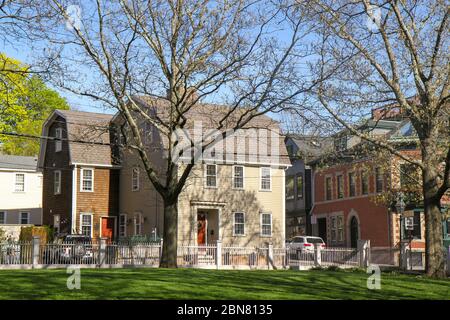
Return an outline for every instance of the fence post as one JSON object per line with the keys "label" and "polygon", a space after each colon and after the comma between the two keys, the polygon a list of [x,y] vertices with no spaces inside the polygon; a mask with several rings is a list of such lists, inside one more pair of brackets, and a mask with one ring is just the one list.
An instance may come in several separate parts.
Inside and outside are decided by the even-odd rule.
{"label": "fence post", "polygon": [[106,255],[106,250],[107,238],[102,237],[101,239],[100,237],[99,252],[99,259],[98,263],[100,267],[103,267],[105,265]]}
{"label": "fence post", "polygon": [[359,263],[360,267],[365,268],[367,268],[369,265],[370,245],[370,240],[358,240],[357,245],[357,250],[360,254],[360,259]]}
{"label": "fence post", "polygon": [[217,269],[221,269],[220,268],[222,264],[222,244],[220,240],[217,240],[216,245],[216,263]]}
{"label": "fence post", "polygon": [[163,238],[161,238],[160,241],[159,255],[159,259],[161,260],[163,248]]}
{"label": "fence post", "polygon": [[40,237],[38,236],[33,236],[32,239],[32,263],[34,269],[39,263],[40,244]]}
{"label": "fence post", "polygon": [[314,264],[316,267],[320,267],[321,265],[321,245],[323,245],[319,243],[315,243],[314,246]]}
{"label": "fence post", "polygon": [[273,269],[274,262],[273,257],[273,244],[269,243],[268,245],[267,256],[268,269],[270,270]]}
{"label": "fence post", "polygon": [[409,261],[409,256],[408,252],[409,244],[406,242],[401,242],[401,249],[400,253],[401,257],[401,265],[402,269],[406,270],[408,269]]}

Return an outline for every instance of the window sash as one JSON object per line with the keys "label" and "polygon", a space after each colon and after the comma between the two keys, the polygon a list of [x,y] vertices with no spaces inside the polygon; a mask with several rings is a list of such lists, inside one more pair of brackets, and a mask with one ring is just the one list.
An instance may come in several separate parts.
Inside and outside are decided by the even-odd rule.
{"label": "window sash", "polygon": [[133,168],[132,171],[132,191],[138,191],[140,186],[139,185],[139,174],[140,176],[139,168]]}
{"label": "window sash", "polygon": [[339,199],[344,198],[344,190],[343,186],[344,182],[343,175],[338,175],[337,178],[337,196]]}
{"label": "window sash", "polygon": [[141,235],[142,233],[142,216],[139,212],[138,214],[135,214],[134,219],[134,234],[137,235]]}
{"label": "window sash", "polygon": [[294,199],[294,177],[292,176],[287,176],[286,179],[286,199]]}
{"label": "window sash", "polygon": [[17,174],[15,174],[15,192],[24,192],[25,190],[25,174],[19,173]]}
{"label": "window sash", "polygon": [[58,170],[54,172],[54,194],[60,194],[61,192],[61,171]]}
{"label": "window sash", "polygon": [[6,224],[6,212],[2,211],[0,213],[0,224]]}
{"label": "window sash", "polygon": [[376,192],[379,193],[383,191],[383,175],[380,168],[376,168],[375,171],[375,176]]}
{"label": "window sash", "polygon": [[327,177],[325,180],[326,190],[326,200],[332,200],[332,181],[331,177]]}
{"label": "window sash", "polygon": [[356,196],[356,180],[355,175],[354,173],[350,173],[348,174],[349,184],[349,196],[351,197]]}
{"label": "window sash", "polygon": [[29,224],[30,220],[29,217],[29,213],[27,212],[20,212],[20,224]]}
{"label": "window sash", "polygon": [[264,213],[262,214],[261,215],[261,235],[266,236],[272,236],[272,214],[268,213]]}
{"label": "window sash", "polygon": [[361,172],[361,194],[363,195],[367,195],[369,191],[369,181],[367,173],[363,172]]}
{"label": "window sash", "polygon": [[234,225],[233,232],[234,230],[234,235],[245,235],[245,217],[244,213],[239,212],[235,212],[237,213],[234,213]]}
{"label": "window sash", "polygon": [[206,186],[209,187],[217,187],[217,166],[215,165],[206,165]]}
{"label": "window sash", "polygon": [[261,190],[271,190],[271,169],[267,167],[262,167],[261,170]]}
{"label": "window sash", "polygon": [[242,166],[234,166],[233,169],[233,188],[238,189],[243,189],[244,187],[244,167]]}
{"label": "window sash", "polygon": [[126,222],[127,218],[126,214],[121,214],[119,217],[119,237],[126,237]]}
{"label": "window sash", "polygon": [[55,131],[55,139],[56,137],[55,144],[55,152],[60,152],[62,149],[62,128],[56,128]]}
{"label": "window sash", "polygon": [[90,214],[81,214],[80,225],[81,223],[81,234],[91,237],[92,237],[92,215]]}
{"label": "window sash", "polygon": [[81,182],[81,191],[93,191],[93,177],[94,173],[93,169],[82,169],[81,172],[82,177]]}
{"label": "window sash", "polygon": [[297,199],[302,199],[303,197],[303,176],[304,175],[301,174],[297,175],[297,180],[296,178],[297,186]]}

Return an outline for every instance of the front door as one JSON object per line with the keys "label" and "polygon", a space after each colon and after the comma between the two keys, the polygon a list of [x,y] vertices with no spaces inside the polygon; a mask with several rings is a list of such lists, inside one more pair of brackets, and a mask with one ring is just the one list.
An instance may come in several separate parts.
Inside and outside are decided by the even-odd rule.
{"label": "front door", "polygon": [[322,238],[325,243],[327,243],[327,223],[326,218],[319,218],[318,220],[317,218],[318,228],[318,234],[320,238]]}
{"label": "front door", "polygon": [[112,217],[102,217],[101,220],[101,237],[107,238],[110,240],[112,240],[113,236],[114,226],[114,218]]}
{"label": "front door", "polygon": [[207,229],[207,224],[206,213],[198,213],[197,219],[198,229],[198,234],[197,238],[198,240],[198,245],[205,245],[206,243],[206,239],[207,233],[206,235]]}

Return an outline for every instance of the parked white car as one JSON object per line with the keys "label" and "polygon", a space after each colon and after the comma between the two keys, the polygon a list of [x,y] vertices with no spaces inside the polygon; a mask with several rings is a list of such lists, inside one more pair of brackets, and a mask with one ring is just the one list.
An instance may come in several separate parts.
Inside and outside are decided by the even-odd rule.
{"label": "parked white car", "polygon": [[313,253],[314,251],[314,246],[316,243],[321,244],[322,249],[326,246],[322,238],[318,237],[308,236],[296,236],[291,239],[286,245],[287,248],[292,250],[296,250],[300,252]]}

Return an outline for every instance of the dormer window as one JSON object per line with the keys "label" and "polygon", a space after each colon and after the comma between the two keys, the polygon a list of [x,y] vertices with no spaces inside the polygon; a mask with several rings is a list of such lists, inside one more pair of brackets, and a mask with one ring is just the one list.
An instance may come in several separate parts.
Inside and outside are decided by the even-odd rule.
{"label": "dormer window", "polygon": [[55,152],[60,152],[62,149],[62,128],[56,128],[55,131]]}
{"label": "dormer window", "polygon": [[345,135],[337,137],[334,139],[334,143],[335,151],[342,151],[346,149],[347,147],[347,136]]}

